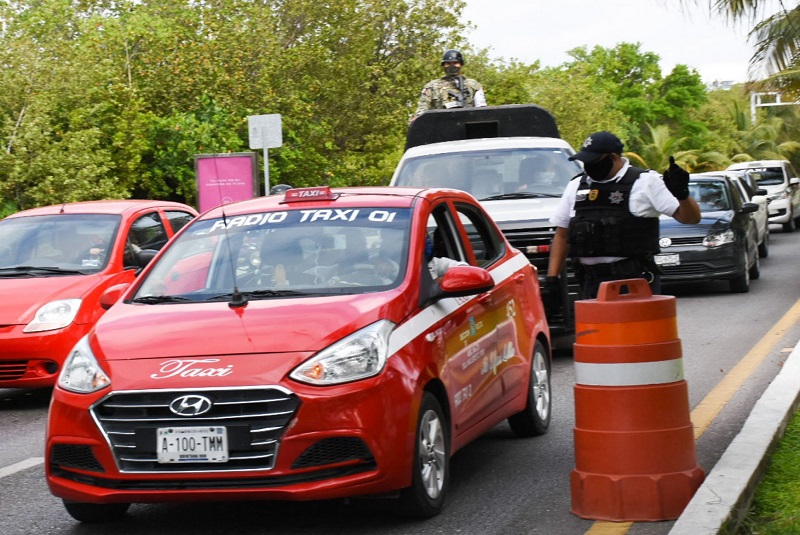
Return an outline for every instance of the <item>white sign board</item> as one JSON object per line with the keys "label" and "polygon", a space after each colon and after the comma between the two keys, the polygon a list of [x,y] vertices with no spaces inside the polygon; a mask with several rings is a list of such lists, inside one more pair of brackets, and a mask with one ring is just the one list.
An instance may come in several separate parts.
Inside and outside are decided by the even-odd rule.
{"label": "white sign board", "polygon": [[267,115],[248,116],[249,140],[249,149],[261,149],[274,148],[282,146],[282,127],[280,114],[271,114]]}

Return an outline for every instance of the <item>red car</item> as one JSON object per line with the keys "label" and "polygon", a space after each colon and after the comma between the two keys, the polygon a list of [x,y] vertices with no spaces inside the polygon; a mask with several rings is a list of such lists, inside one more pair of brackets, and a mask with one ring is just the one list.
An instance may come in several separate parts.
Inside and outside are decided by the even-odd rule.
{"label": "red car", "polygon": [[399,491],[404,507],[422,517],[439,513],[447,492],[450,455],[506,418],[519,436],[544,434],[550,423],[550,342],[534,266],[509,243],[471,195],[456,190],[322,187],[290,190],[282,194],[227,205],[204,213],[175,238],[133,284],[110,288],[102,298],[106,306],[114,305],[72,350],[52,396],[46,440],[46,473],[50,490],[78,521],[101,521],[118,517],[134,502],[258,499],[313,500]]}
{"label": "red car", "polygon": [[105,311],[99,304],[99,296],[112,285],[132,282],[137,270],[181,228],[198,215],[193,208],[179,203],[152,201],[120,200],[70,203],[22,211],[0,220],[0,294],[2,298],[0,309],[0,388],[45,387],[55,383],[64,360],[77,342],[86,334]]}

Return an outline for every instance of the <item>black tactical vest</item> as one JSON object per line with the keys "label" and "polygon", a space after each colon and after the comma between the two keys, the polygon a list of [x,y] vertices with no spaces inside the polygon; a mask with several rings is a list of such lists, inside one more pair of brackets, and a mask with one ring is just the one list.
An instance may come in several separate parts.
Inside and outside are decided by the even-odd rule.
{"label": "black tactical vest", "polygon": [[645,170],[634,167],[630,167],[619,181],[601,183],[593,181],[589,186],[586,175],[582,175],[575,203],[575,215],[570,221],[568,238],[571,257],[594,257],[603,256],[626,257],[639,257],[658,253],[660,249],[658,244],[659,236],[659,217],[636,217],[629,210],[629,197],[634,183]]}

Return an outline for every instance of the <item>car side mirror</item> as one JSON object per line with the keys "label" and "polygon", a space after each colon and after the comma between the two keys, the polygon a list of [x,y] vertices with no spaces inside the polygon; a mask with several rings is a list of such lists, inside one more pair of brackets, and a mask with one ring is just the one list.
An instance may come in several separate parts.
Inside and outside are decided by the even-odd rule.
{"label": "car side mirror", "polygon": [[447,270],[444,276],[439,282],[439,288],[445,294],[444,297],[458,297],[475,295],[489,290],[494,287],[494,282],[489,272],[485,269],[473,266],[453,266]]}
{"label": "car side mirror", "polygon": [[139,252],[137,258],[139,267],[143,268],[149,264],[152,260],[159,252],[158,250],[150,249],[144,249]]}
{"label": "car side mirror", "polygon": [[763,204],[767,204],[768,200],[767,197],[762,194],[758,194],[753,196],[750,201],[751,202],[759,205]]}
{"label": "car side mirror", "polygon": [[127,290],[130,285],[129,282],[108,287],[100,296],[99,301],[101,307],[105,310],[110,309],[120,298]]}
{"label": "car side mirror", "polygon": [[755,195],[767,196],[768,195],[768,191],[766,189],[762,188],[758,188],[755,192]]}
{"label": "car side mirror", "polygon": [[800,186],[800,178],[796,177],[792,177],[791,179],[790,177],[789,184],[792,186],[796,188],[799,184]]}
{"label": "car side mirror", "polygon": [[743,203],[741,211],[743,213],[753,213],[757,211],[758,211],[758,205],[752,202],[745,202],[747,203]]}

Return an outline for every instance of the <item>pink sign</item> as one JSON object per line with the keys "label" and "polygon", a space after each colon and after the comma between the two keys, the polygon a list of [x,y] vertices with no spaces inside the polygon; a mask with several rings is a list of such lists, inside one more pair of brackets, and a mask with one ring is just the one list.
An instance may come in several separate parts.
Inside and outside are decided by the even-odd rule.
{"label": "pink sign", "polygon": [[195,155],[195,170],[197,186],[198,208],[200,212],[222,205],[237,201],[251,199],[258,195],[257,164],[257,153],[231,153],[222,154]]}

